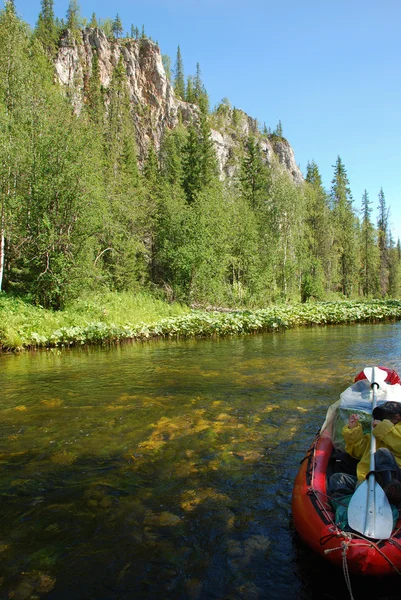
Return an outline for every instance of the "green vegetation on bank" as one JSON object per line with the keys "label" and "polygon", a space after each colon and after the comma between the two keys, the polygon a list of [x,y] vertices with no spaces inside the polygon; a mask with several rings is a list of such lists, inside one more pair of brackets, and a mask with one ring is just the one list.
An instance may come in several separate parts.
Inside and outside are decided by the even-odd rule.
{"label": "green vegetation on bank", "polygon": [[[118,17],[105,28],[116,58],[107,86],[102,76],[100,47],[83,48],[82,19],[77,0],[70,0],[65,22],[54,19],[54,0],[44,0],[33,32],[18,16],[17,2],[7,0],[0,14],[0,289],[11,295],[29,297],[35,305],[64,311],[86,291],[89,298],[108,290],[121,294],[155,289],[170,301],[192,304],[248,307],[343,299],[399,298],[401,294],[401,244],[392,239],[384,191],[378,192],[378,216],[374,220],[370,195],[364,192],[359,209],[351,194],[346,169],[340,157],[336,158],[330,190],[324,188],[317,164],[309,163],[304,181],[294,179],[271,148],[275,146],[285,155],[290,149],[283,135],[281,121],[273,133],[225,101],[211,113],[198,64],[195,76],[185,79],[181,51],[177,52],[174,87],[176,95],[189,103],[173,128],[166,127],[159,138],[149,139],[149,131],[156,130],[151,104],[138,100],[127,84],[127,52],[136,51],[144,62],[153,60],[157,46],[133,28],[134,38],[121,38],[122,25]],[[60,47],[82,56],[68,86],[56,83],[54,64]],[[212,137],[212,125],[233,141],[222,178]],[[30,338],[16,327],[14,347],[30,342]],[[82,333],[83,340],[110,335],[96,330]],[[87,327],[76,317],[59,327]],[[53,335],[49,328],[42,333],[33,328],[32,332],[47,339]],[[94,14],[90,26],[103,25]],[[51,340],[64,340],[65,332]],[[102,322],[95,315],[88,322]]]}
{"label": "green vegetation on bank", "polygon": [[2,293],[0,297],[0,347],[4,350],[21,350],[25,348],[56,347],[90,344],[111,343],[129,339],[142,340],[160,337],[177,338],[220,336],[282,330],[302,326],[384,321],[401,319],[401,301],[389,300],[328,302],[291,305],[280,305],[254,310],[233,310],[229,312],[194,310],[178,304],[168,304],[144,294],[138,296],[109,294],[78,302],[62,311],[55,311],[33,306],[20,299],[11,298]]}

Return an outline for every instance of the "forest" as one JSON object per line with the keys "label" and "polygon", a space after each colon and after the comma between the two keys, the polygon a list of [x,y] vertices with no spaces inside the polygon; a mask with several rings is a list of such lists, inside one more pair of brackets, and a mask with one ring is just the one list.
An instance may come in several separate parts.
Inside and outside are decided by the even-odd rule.
{"label": "forest", "polygon": [[[178,97],[197,106],[197,117],[187,126],[181,123],[171,130],[166,130],[159,148],[149,145],[144,160],[138,160],[137,137],[123,60],[116,64],[109,88],[101,86],[96,55],[86,85],[83,109],[74,111],[70,95],[54,78],[54,60],[61,35],[68,31],[74,38],[84,26],[103,27],[106,34],[120,41],[124,34],[119,17],[101,22],[94,14],[89,21],[82,20],[76,0],[70,2],[65,21],[54,18],[53,0],[42,0],[42,9],[33,30],[20,18],[14,1],[8,0],[0,14],[0,288],[7,296],[20,297],[33,304],[59,311],[83,294],[147,292],[158,298],[194,306],[261,307],[274,304],[329,300],[399,298],[401,282],[401,245],[390,236],[389,213],[383,189],[378,190],[373,201],[366,190],[360,200],[352,197],[346,168],[339,155],[334,161],[330,190],[324,188],[317,163],[310,161],[302,184],[296,184],[280,165],[263,159],[261,140],[283,137],[281,121],[274,132],[259,126],[242,140],[237,110],[226,100],[212,109],[199,72],[185,81],[179,47],[174,70],[167,56],[162,59]],[[235,160],[234,176],[222,179],[210,131],[223,125],[237,131],[241,144]],[[137,45],[147,36],[132,25],[130,34]]]}

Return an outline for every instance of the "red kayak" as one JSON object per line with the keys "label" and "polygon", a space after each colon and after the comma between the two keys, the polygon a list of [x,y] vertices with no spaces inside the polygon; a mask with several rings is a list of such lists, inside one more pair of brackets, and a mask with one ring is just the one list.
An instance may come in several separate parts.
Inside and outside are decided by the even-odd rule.
{"label": "red kayak", "polygon": [[[336,469],[336,462],[333,458],[335,454],[344,450],[339,433],[346,422],[349,414],[356,411],[365,417],[367,423],[371,418],[371,409],[369,397],[370,386],[362,371],[356,378],[353,385],[345,390],[338,401],[330,407],[324,425],[312,444],[302,462],[295,481],[292,498],[292,512],[294,525],[301,538],[316,552],[336,565],[342,566],[353,574],[381,576],[395,574],[401,575],[401,516],[393,506],[394,525],[391,535],[388,539],[380,540],[371,539],[355,531],[339,520],[328,493],[327,482],[328,478]],[[387,378],[378,391],[378,405],[388,400],[401,402],[401,383],[397,374],[391,369],[379,367],[387,373]]]}

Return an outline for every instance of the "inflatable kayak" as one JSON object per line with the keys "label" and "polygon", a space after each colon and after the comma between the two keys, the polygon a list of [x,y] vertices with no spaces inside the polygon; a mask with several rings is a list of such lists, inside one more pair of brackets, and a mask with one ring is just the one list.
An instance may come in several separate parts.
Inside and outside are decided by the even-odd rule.
{"label": "inflatable kayak", "polygon": [[[401,575],[401,520],[399,510],[391,505],[392,524],[390,528],[391,534],[387,539],[374,539],[352,529],[347,521],[347,508],[350,498],[335,499],[330,497],[328,480],[333,473],[355,468],[356,464],[345,452],[345,446],[341,432],[350,414],[358,413],[365,430],[369,431],[372,411],[371,384],[362,371],[355,379],[354,384],[342,393],[339,400],[329,407],[325,421],[301,463],[294,485],[292,497],[292,513],[294,526],[302,540],[314,551],[332,563],[347,569],[351,573],[378,576],[394,574]],[[377,407],[388,401],[401,402],[401,382],[395,371],[379,366],[380,371],[385,371],[385,379],[377,390]]]}

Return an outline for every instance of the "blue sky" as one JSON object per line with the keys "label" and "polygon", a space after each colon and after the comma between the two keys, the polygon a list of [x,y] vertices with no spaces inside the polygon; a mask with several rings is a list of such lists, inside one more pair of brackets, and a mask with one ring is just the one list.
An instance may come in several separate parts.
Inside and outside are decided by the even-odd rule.
{"label": "blue sky", "polygon": [[[179,44],[186,76],[195,74],[198,61],[212,107],[226,97],[232,104],[273,129],[281,119],[284,134],[294,149],[296,161],[305,175],[307,162],[313,159],[319,167],[325,187],[330,188],[336,157],[340,156],[347,171],[356,211],[360,209],[363,191],[367,190],[373,208],[372,219],[376,223],[379,188],[384,191],[394,238],[401,237],[401,0],[313,0],[277,2],[266,0],[133,0],[80,0],[81,16],[90,18],[94,11],[100,19],[113,18],[119,13],[125,31],[130,31],[131,23],[141,29],[144,24],[146,34],[159,42],[161,52],[170,56],[173,66]],[[41,0],[15,0],[18,15],[34,26],[41,8]],[[55,15],[64,19],[69,4],[68,0],[54,0]]]}

